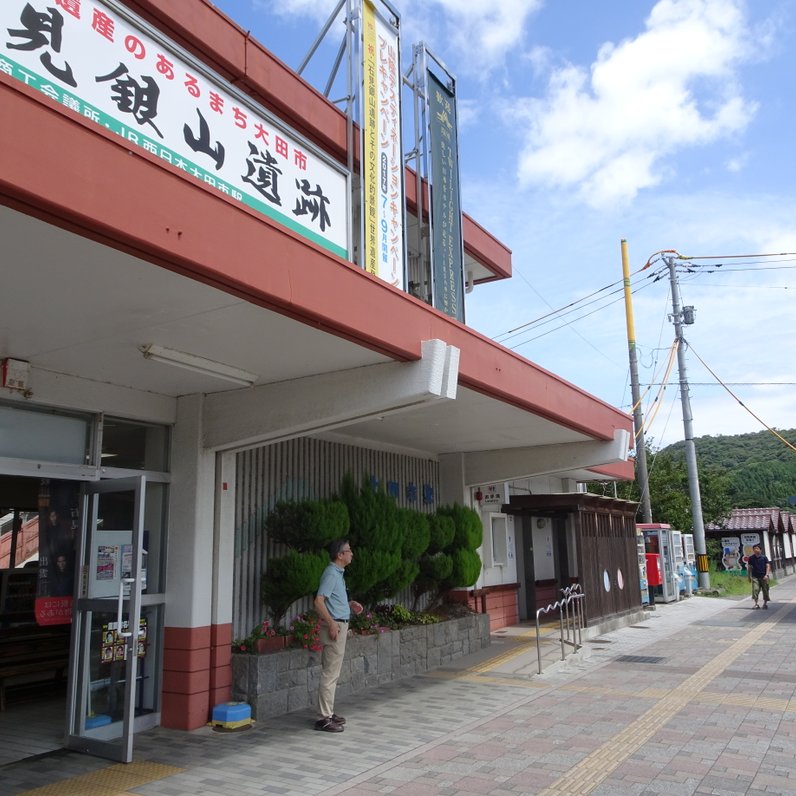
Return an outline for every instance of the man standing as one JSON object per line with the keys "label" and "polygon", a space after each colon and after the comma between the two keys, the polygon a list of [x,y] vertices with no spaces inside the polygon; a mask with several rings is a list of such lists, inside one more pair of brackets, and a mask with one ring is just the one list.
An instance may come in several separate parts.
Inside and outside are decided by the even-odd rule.
{"label": "man standing", "polygon": [[752,598],[756,609],[760,607],[758,603],[759,596],[761,589],[763,594],[763,608],[767,610],[769,599],[769,580],[771,573],[771,567],[769,559],[762,554],[760,544],[753,545],[753,553],[748,559],[747,564],[747,568],[749,579],[752,584]]}
{"label": "man standing", "polygon": [[337,683],[344,658],[350,613],[360,614],[364,608],[357,601],[349,601],[344,579],[344,570],[352,561],[353,555],[349,541],[340,539],[331,543],[329,547],[330,563],[322,575],[314,604],[321,621],[320,639],[323,646],[321,661],[322,665],[319,687],[319,718],[314,725],[316,730],[342,733],[346,719],[333,712]]}

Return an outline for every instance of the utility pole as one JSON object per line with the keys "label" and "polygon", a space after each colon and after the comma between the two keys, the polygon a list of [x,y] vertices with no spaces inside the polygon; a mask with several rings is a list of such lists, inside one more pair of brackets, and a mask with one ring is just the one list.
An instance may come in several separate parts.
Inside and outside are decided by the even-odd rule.
{"label": "utility pole", "polygon": [[652,517],[644,431],[643,424],[643,414],[641,404],[638,373],[638,365],[630,284],[629,260],[626,239],[621,239],[621,249],[626,316],[632,400],[633,404],[634,432],[634,443],[636,458],[636,476],[640,489],[643,523],[652,523]]}
{"label": "utility pole", "polygon": [[672,298],[672,318],[675,328],[675,334],[678,345],[677,353],[684,432],[685,450],[692,515],[695,553],[696,552],[699,587],[705,589],[710,587],[705,535],[695,447],[694,443],[692,415],[686,371],[685,348],[682,329],[684,324],[693,324],[693,307],[682,308],[674,256],[669,256],[664,258],[669,269]]}

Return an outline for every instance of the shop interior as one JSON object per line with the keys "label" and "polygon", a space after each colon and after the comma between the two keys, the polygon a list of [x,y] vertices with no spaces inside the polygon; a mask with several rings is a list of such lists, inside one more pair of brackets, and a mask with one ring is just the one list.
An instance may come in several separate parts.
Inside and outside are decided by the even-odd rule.
{"label": "shop interior", "polygon": [[[63,744],[69,657],[70,624],[37,625],[34,606],[39,584],[40,561],[39,538],[39,510],[41,479],[0,475],[0,765],[60,748]],[[51,565],[66,589],[71,585],[73,572],[63,573],[67,562],[74,568],[74,558],[61,555]]]}

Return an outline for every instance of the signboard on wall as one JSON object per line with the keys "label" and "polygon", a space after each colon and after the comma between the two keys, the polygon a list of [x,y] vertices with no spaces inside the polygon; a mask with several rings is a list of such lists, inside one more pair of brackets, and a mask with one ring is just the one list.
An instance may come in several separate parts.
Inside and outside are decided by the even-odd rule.
{"label": "signboard on wall", "polygon": [[404,290],[404,238],[403,219],[404,195],[400,105],[401,83],[399,39],[398,31],[381,18],[373,2],[363,0],[363,90],[362,135],[364,249],[364,264],[367,271]]}
{"label": "signboard on wall", "polygon": [[349,204],[347,175],[344,170],[190,55],[123,8],[107,0],[3,0],[0,4],[0,70],[58,103],[177,169],[181,174],[259,212],[341,257],[347,257]]}
{"label": "signboard on wall", "polygon": [[480,506],[491,511],[500,511],[502,506],[510,501],[508,499],[507,485],[503,482],[498,484],[488,484],[476,489],[475,496]]}
{"label": "signboard on wall", "polygon": [[457,135],[455,94],[428,69],[427,73],[427,92],[429,111],[429,137],[431,156],[431,183],[432,260],[433,272],[433,305],[444,313],[464,322],[463,250],[459,188],[458,141]]}

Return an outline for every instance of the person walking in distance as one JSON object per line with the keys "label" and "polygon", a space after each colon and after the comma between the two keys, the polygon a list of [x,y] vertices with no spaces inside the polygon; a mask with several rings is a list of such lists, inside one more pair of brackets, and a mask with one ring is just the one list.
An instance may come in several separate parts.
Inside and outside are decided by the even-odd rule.
{"label": "person walking in distance", "polygon": [[338,539],[329,544],[330,563],[323,572],[314,604],[321,621],[320,641],[323,646],[321,657],[322,668],[319,685],[318,701],[320,718],[315,722],[315,730],[330,732],[343,732],[346,719],[334,713],[334,702],[337,683],[343,662],[351,612],[359,615],[364,607],[358,602],[349,600],[345,585],[344,570],[353,561],[353,553],[348,540]]}
{"label": "person walking in distance", "polygon": [[759,608],[758,600],[761,590],[763,595],[763,608],[767,610],[769,599],[769,580],[771,573],[771,567],[769,559],[762,554],[760,544],[753,545],[753,553],[748,559],[747,564],[747,568],[749,579],[752,584],[752,596],[754,604],[754,608]]}

